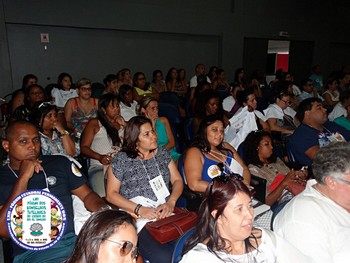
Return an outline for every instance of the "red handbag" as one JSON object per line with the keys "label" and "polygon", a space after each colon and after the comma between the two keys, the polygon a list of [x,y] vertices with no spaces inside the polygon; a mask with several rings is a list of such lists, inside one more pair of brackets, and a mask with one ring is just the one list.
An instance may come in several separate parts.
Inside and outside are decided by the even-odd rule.
{"label": "red handbag", "polygon": [[196,224],[197,218],[197,214],[188,210],[184,208],[179,208],[175,207],[174,211],[174,215],[170,216],[166,218],[151,222],[149,222],[145,225],[147,230],[152,236],[157,241],[162,244],[167,243],[176,239],[179,237]]}

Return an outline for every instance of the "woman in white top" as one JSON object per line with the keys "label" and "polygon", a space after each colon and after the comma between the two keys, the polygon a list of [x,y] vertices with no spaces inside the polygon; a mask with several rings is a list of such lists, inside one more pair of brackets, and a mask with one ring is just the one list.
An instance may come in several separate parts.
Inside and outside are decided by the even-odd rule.
{"label": "woman in white top", "polygon": [[99,102],[99,107],[97,117],[90,120],[89,121],[85,128],[81,138],[80,144],[81,154],[90,158],[90,165],[88,173],[89,175],[89,181],[92,189],[102,197],[105,196],[104,175],[104,166],[109,165],[113,155],[118,150],[121,145],[122,141],[125,122],[120,113],[119,103],[116,95],[111,93],[103,94]]}
{"label": "woman in white top", "polygon": [[268,122],[271,131],[276,131],[286,135],[293,134],[296,127],[300,124],[299,120],[295,117],[296,113],[291,107],[291,98],[290,94],[286,91],[282,91],[276,96],[275,103],[269,105],[267,109],[263,110]]}
{"label": "woman in white top", "polygon": [[325,85],[325,91],[322,95],[324,99],[323,106],[326,107],[333,107],[339,102],[339,98],[340,94],[338,90],[337,89],[337,82],[336,78],[332,78],[328,79]]}
{"label": "woman in white top", "polygon": [[133,90],[132,86],[125,84],[124,84],[120,86],[119,91],[118,100],[119,98],[119,103],[121,114],[125,121],[129,121],[132,117],[137,116],[137,109],[138,103],[133,98]]}
{"label": "woman in white top", "polygon": [[183,251],[184,255],[180,262],[183,263],[202,262],[200,263],[244,262],[260,263],[271,262],[312,262],[291,245],[268,230],[256,228],[253,228],[253,207],[250,192],[238,175],[229,176],[224,173],[219,176],[214,178],[212,183],[208,187],[199,209],[197,226],[195,232],[186,243]]}
{"label": "woman in white top", "polygon": [[253,87],[249,87],[249,88],[239,91],[237,95],[237,99],[238,103],[244,107],[248,106],[248,111],[250,112],[254,112],[257,125],[259,130],[263,130],[269,132],[270,132],[270,128],[267,122],[267,118],[264,115],[264,114],[257,110],[256,111],[257,105],[256,97],[255,95],[255,91]]}
{"label": "woman in white top", "polygon": [[73,98],[78,96],[76,89],[71,89],[72,83],[73,83],[71,75],[67,73],[62,73],[58,76],[58,80],[57,82],[58,86],[57,88],[53,88],[51,92],[52,99],[55,103],[55,104],[62,113],[64,109],[64,107],[68,99]]}

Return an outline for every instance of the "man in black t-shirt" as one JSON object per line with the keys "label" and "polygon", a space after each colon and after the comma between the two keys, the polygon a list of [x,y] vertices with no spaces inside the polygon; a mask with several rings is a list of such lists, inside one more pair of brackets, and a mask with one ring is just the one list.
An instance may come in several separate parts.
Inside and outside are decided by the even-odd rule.
{"label": "man in black t-shirt", "polygon": [[3,140],[2,145],[9,156],[9,163],[0,170],[0,236],[5,238],[9,236],[6,226],[6,213],[9,206],[14,198],[25,191],[33,189],[44,189],[49,191],[59,199],[63,205],[66,212],[67,221],[67,225],[65,233],[61,240],[51,248],[41,251],[26,251],[16,246],[14,250],[15,257],[14,262],[60,262],[69,256],[74,246],[76,236],[74,232],[73,217],[72,194],[78,196],[83,202],[86,208],[90,211],[97,211],[106,205],[104,201],[94,192],[87,185],[85,179],[75,165],[70,162],[65,156],[40,156],[40,138],[37,128],[31,123],[24,121],[18,121],[10,124],[6,131],[6,139]]}

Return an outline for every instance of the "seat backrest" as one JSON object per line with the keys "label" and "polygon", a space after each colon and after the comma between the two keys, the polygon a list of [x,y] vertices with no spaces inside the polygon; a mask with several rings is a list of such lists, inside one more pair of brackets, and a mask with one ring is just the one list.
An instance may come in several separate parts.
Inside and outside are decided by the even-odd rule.
{"label": "seat backrest", "polygon": [[170,123],[172,123],[176,124],[181,123],[181,117],[178,108],[174,105],[167,103],[159,103],[158,106],[159,112],[159,116],[163,116],[167,118]]}
{"label": "seat backrest", "polygon": [[265,203],[266,189],[267,180],[263,178],[253,175],[251,175],[251,180],[250,185],[254,187],[254,193],[255,191],[254,197],[258,200],[263,203]]}
{"label": "seat backrest", "polygon": [[173,253],[171,261],[171,263],[176,263],[180,262],[180,261],[182,257],[182,251],[185,243],[190,236],[194,233],[195,229],[195,227],[193,227],[190,229],[179,238],[176,243]]}
{"label": "seat backrest", "polygon": [[187,141],[190,142],[194,137],[193,120],[193,118],[189,118],[185,120],[184,125],[184,130],[185,136]]}
{"label": "seat backrest", "polygon": [[181,102],[179,98],[176,94],[177,93],[171,92],[161,92],[159,96],[159,102],[162,103],[168,103],[173,105],[177,107],[180,106]]}

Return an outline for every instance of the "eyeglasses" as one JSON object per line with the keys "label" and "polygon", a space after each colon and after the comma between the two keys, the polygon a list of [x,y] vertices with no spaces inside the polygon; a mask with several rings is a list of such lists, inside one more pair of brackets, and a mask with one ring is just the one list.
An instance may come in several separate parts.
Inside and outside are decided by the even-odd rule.
{"label": "eyeglasses", "polygon": [[138,256],[138,249],[136,246],[134,247],[133,243],[129,241],[120,242],[107,239],[104,240],[114,243],[118,245],[120,249],[120,255],[123,257],[127,255],[131,252],[131,256],[133,260],[134,259]]}
{"label": "eyeglasses", "polygon": [[80,87],[79,89],[85,92],[92,92],[92,88],[88,88]]}
{"label": "eyeglasses", "polygon": [[42,102],[38,107],[39,110],[41,107],[45,107],[50,105],[54,106],[52,105],[55,105],[55,102],[53,101],[50,101],[46,102]]}
{"label": "eyeglasses", "polygon": [[286,101],[281,99],[281,101],[283,101],[285,103],[289,106],[293,105],[292,104],[292,102],[290,101]]}
{"label": "eyeglasses", "polygon": [[350,181],[344,180],[346,179],[338,178],[336,180],[343,183],[350,185]]}

